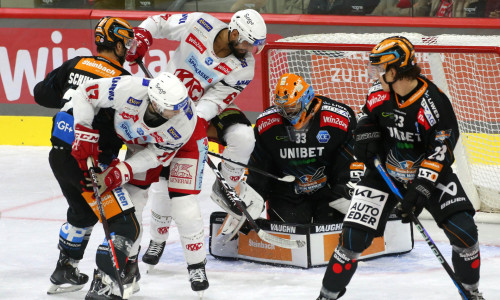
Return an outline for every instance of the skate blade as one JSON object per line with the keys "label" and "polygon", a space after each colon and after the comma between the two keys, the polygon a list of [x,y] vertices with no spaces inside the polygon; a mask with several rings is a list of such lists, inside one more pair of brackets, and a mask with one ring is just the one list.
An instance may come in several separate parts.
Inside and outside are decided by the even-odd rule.
{"label": "skate blade", "polygon": [[204,291],[205,290],[201,291],[197,291],[199,298],[201,300],[203,299]]}
{"label": "skate blade", "polygon": [[84,283],[83,285],[58,285],[52,284],[47,291],[47,294],[51,295],[54,294],[59,294],[63,293],[72,292],[80,290],[84,287]]}
{"label": "skate blade", "polygon": [[[124,290],[122,297],[124,299],[129,299],[132,295],[132,294],[136,293],[135,289],[137,282],[136,284],[136,279],[134,276],[133,282],[127,286]],[[137,286],[139,289],[138,285]]]}
{"label": "skate blade", "polygon": [[155,267],[155,265],[151,265],[147,264],[148,266],[147,274],[148,272],[148,274],[153,272],[153,271]]}

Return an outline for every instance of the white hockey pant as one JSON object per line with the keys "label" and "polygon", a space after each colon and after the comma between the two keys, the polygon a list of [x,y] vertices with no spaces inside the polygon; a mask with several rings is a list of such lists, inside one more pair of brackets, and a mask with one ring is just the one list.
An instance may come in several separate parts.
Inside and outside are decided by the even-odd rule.
{"label": "white hockey pant", "polygon": [[[223,153],[224,157],[240,163],[247,164],[255,145],[255,139],[252,127],[242,124],[233,124],[225,130],[223,138],[227,145]],[[244,172],[244,168],[235,164],[233,164],[223,160],[220,171],[230,186],[235,188]]]}
{"label": "white hockey pant", "polygon": [[171,201],[169,196],[168,187],[168,181],[164,177],[160,177],[160,181],[151,185],[149,193],[149,198],[151,202],[151,210],[150,233],[151,239],[158,243],[164,242],[168,239],[169,235],[170,227],[172,219],[171,208]]}

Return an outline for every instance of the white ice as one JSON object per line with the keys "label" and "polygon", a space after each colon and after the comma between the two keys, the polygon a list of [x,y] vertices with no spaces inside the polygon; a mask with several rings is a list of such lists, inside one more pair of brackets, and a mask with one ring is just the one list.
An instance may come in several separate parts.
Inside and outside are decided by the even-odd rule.
{"label": "white ice", "polygon": [[[48,162],[48,147],[0,146],[0,259],[0,299],[84,299],[91,282],[82,290],[72,293],[48,296],[46,291],[50,284],[49,277],[55,266],[58,255],[57,245],[60,226],[65,221],[67,204],[51,172]],[[348,292],[341,300],[366,299],[421,299],[460,300],[458,292],[447,274],[417,231],[415,249],[405,255],[382,258],[360,263],[357,272],[348,286]],[[203,300],[237,299],[241,300],[262,299],[270,300],[307,299],[314,300],[318,295],[325,267],[309,269],[283,268],[239,261],[219,261],[208,255],[207,272],[211,287],[206,291]],[[155,271],[148,275],[146,266],[140,261],[142,278],[140,282],[141,291],[130,299],[171,299],[194,300],[199,298],[190,288],[187,277],[187,272],[177,232],[174,225],[164,254]],[[500,300],[500,225],[478,224],[479,228],[482,260],[480,288],[487,300]],[[104,237],[102,225],[96,224],[84,258],[80,264],[81,272],[92,275],[95,264],[95,249]],[[200,197],[208,244],[208,222],[210,213],[219,208],[208,198],[214,178],[207,166],[203,191]],[[450,248],[445,237],[432,221],[423,221],[424,225],[451,265]],[[149,242],[149,215],[146,207],[144,217],[145,232],[142,241],[141,257]]]}

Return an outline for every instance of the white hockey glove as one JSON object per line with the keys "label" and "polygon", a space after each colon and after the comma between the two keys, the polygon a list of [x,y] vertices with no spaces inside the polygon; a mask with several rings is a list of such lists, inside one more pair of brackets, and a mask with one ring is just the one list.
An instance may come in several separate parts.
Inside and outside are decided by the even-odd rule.
{"label": "white hockey glove", "polygon": [[[244,181],[239,182],[240,192],[239,198],[245,203],[247,210],[251,217],[255,219],[259,217],[262,212],[264,208],[264,199],[250,186]],[[236,214],[234,214],[230,209],[219,231],[223,236],[227,236],[226,242],[232,239],[238,232],[241,227],[242,227],[246,220],[245,216]]]}
{"label": "white hockey glove", "polygon": [[329,204],[329,206],[344,214],[346,214],[349,208],[350,204],[350,198],[352,198],[352,194],[356,185],[356,183],[351,182],[347,182],[344,188],[345,189],[345,193],[350,195],[349,199],[342,197],[332,201]]}

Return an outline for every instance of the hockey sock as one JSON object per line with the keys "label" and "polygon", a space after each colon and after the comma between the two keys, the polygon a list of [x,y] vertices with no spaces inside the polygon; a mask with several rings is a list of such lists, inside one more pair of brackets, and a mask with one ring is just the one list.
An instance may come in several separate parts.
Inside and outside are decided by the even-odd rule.
{"label": "hockey sock", "polygon": [[452,256],[452,261],[455,272],[466,289],[471,290],[477,289],[480,275],[480,254],[477,228],[471,215],[465,212],[461,212],[452,216],[444,223],[442,225],[446,234],[449,239],[453,249]]}
{"label": "hockey sock", "polygon": [[75,260],[80,260],[82,259],[90,237],[93,227],[93,226],[82,228],[77,227],[70,224],[67,222],[61,226],[59,237],[59,241],[58,248],[63,252],[69,257]]}
{"label": "hockey sock", "polygon": [[357,266],[357,259],[360,254],[346,249],[339,245],[335,250],[330,260],[324,276],[322,284],[324,288],[331,292],[339,292],[343,291],[350,281],[356,270]]}

